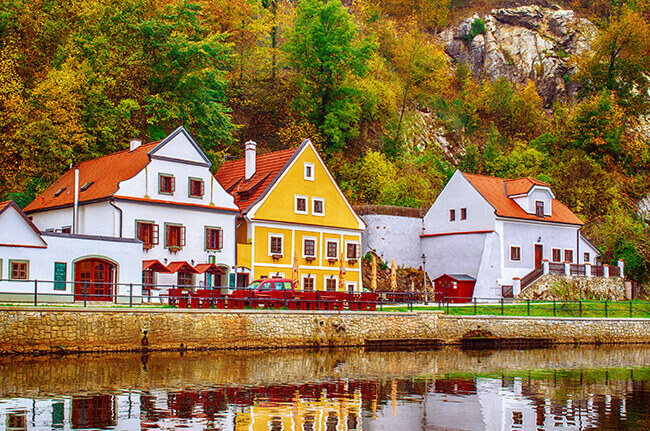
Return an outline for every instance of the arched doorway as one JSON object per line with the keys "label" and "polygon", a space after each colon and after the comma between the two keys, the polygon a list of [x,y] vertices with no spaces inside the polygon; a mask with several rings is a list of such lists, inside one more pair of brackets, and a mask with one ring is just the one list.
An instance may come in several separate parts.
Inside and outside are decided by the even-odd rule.
{"label": "arched doorway", "polygon": [[89,258],[75,262],[75,300],[82,300],[84,299],[92,301],[109,301],[113,300],[114,285],[115,281],[116,265],[110,261],[98,258]]}

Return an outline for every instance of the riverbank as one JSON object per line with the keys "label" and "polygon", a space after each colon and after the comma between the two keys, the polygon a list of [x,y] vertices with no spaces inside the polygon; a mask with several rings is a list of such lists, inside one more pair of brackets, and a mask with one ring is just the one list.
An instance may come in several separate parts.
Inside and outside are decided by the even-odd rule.
{"label": "riverbank", "polygon": [[511,346],[513,340],[527,345],[574,344],[622,344],[650,342],[650,319],[622,318],[578,318],[499,316],[452,316],[434,312],[397,312],[245,310],[113,309],[94,308],[0,307],[0,354],[76,353],[81,352],[287,348],[337,346],[362,346],[385,343],[395,346],[415,340],[421,345],[474,345],[496,347],[501,342]]}

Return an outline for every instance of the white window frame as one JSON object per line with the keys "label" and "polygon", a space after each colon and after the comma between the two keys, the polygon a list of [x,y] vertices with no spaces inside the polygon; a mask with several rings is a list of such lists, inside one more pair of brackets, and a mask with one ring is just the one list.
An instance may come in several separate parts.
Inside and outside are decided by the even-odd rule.
{"label": "white window frame", "polygon": [[[360,258],[361,253],[360,246],[360,241],[358,240],[346,240],[345,243],[345,260],[359,260]],[[348,244],[352,244],[353,243],[357,245],[357,252],[358,256],[350,258],[348,255]]]}
{"label": "white window frame", "polygon": [[[302,239],[302,258],[304,259],[309,258],[307,257],[317,259],[318,257],[318,239],[317,237],[307,236],[303,236]],[[305,244],[306,240],[311,240],[315,241],[314,248],[314,255],[306,255],[305,252]]]}
{"label": "white window frame", "polygon": [[[551,262],[554,263],[562,263],[563,261],[563,249],[559,248],[552,248],[551,251]],[[553,255],[555,250],[558,250],[560,253],[560,260],[557,261],[555,260]]]}
{"label": "white window frame", "polygon": [[[299,195],[294,195],[294,212],[297,214],[302,214],[307,215],[309,212],[309,199],[307,196]],[[298,199],[304,199],[305,201],[305,210],[303,211],[299,211],[298,208],[298,204],[297,206]]]}
{"label": "white window frame", "polygon": [[[519,245],[515,245],[517,244],[513,245],[510,245],[509,252],[509,261],[512,262],[522,262],[523,257],[522,256],[522,247]],[[519,250],[519,259],[517,260],[513,260],[512,257],[512,249],[514,248],[518,248]]]}
{"label": "white window frame", "polygon": [[301,274],[301,283],[300,288],[303,292],[304,290],[304,280],[310,278],[308,279],[313,279],[314,284],[314,288],[313,290],[314,292],[317,291],[316,276],[315,274]]}
{"label": "white window frame", "polygon": [[[304,179],[308,181],[315,181],[315,165],[312,163],[305,162],[304,165]],[[311,176],[308,175],[308,167],[312,168],[311,169]]]}
{"label": "white window frame", "polygon": [[576,254],[574,249],[570,248],[565,248],[563,249],[562,260],[563,258],[562,263],[566,263],[567,262],[566,257],[566,251],[571,251],[572,253],[572,261],[569,263],[577,263],[575,262],[576,258]]}
{"label": "white window frame", "polygon": [[[353,291],[351,292],[356,292],[358,291],[357,288],[358,285],[356,281],[346,281],[346,290],[344,291],[348,292]],[[351,290],[350,287],[352,284],[353,288]]]}
{"label": "white window frame", "polygon": [[[324,242],[324,247],[323,256],[325,256],[325,259],[333,259],[338,260],[340,255],[340,253],[339,240],[337,239],[326,238]],[[331,258],[328,254],[328,243],[335,243],[336,245],[336,256],[332,257]]]}
{"label": "white window frame", "polygon": [[337,275],[324,275],[323,280],[324,278],[324,285],[323,283],[324,289],[326,292],[327,290],[327,280],[329,280],[331,279],[336,281],[336,287],[335,291],[339,291],[339,276]]}
{"label": "white window frame", "polygon": [[[320,198],[312,197],[312,215],[322,217],[326,216],[325,215],[325,211],[324,198]],[[315,210],[315,206],[317,201],[321,202],[322,206],[322,212],[318,214]]]}
{"label": "white window frame", "polygon": [[272,256],[278,253],[272,253],[271,245],[272,243],[272,238],[280,238],[281,240],[281,250],[280,255],[284,256],[284,247],[285,243],[284,238],[284,234],[280,233],[269,233],[268,236],[268,256]]}

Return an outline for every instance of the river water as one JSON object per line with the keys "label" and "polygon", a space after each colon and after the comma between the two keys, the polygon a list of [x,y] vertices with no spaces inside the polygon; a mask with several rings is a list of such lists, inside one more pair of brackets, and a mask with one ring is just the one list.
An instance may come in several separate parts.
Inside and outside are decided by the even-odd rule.
{"label": "river water", "polygon": [[337,431],[350,430],[646,430],[650,428],[650,347],[562,347],[550,349],[484,351],[463,351],[453,348],[431,351],[405,352],[372,352],[356,349],[305,351],[292,350],[270,351],[80,355],[58,357],[0,358],[0,430],[99,429],[168,429]]}

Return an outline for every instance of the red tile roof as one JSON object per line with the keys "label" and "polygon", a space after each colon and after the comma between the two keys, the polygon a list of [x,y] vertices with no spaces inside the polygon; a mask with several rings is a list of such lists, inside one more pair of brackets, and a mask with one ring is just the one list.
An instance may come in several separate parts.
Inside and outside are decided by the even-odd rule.
{"label": "red tile roof", "polygon": [[261,197],[297,151],[296,148],[288,149],[256,156],[256,172],[249,180],[245,180],[245,160],[244,158],[224,163],[215,176],[217,180],[227,192],[235,197],[235,203],[244,214],[260,197]]}
{"label": "red tile roof", "polygon": [[[541,220],[534,214],[529,214],[522,209],[515,201],[506,195],[506,188],[509,195],[526,193],[535,185],[543,185],[548,187],[548,184],[529,177],[512,180],[473,174],[469,174],[463,173],[463,175],[494,208],[498,216],[531,220]],[[583,225],[582,221],[567,207],[556,199],[552,199],[552,215],[540,219],[549,222],[553,222]]]}
{"label": "red tile roof", "polygon": [[[133,151],[126,150],[80,163],[78,167],[80,172],[79,186],[92,182],[91,186],[86,190],[79,193],[79,202],[84,202],[111,197],[118,189],[119,183],[134,176],[148,164],[150,159],[147,153],[159,143],[159,141],[142,145]],[[26,213],[55,207],[72,205],[74,198],[74,167],[65,173],[52,185],[25,208]],[[58,196],[54,196],[59,190],[63,190]]]}

